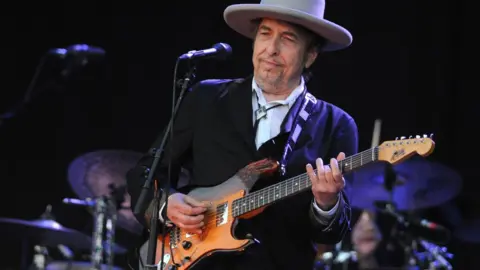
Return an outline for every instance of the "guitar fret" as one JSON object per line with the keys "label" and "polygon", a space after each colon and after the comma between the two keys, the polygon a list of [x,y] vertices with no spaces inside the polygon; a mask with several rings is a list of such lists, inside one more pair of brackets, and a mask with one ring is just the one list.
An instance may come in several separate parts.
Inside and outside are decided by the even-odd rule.
{"label": "guitar fret", "polygon": [[[233,209],[232,214],[235,216],[239,216],[250,211],[257,209],[289,196],[307,189],[311,187],[311,183],[307,174],[305,173],[286,180],[274,185],[254,192],[242,198],[238,199],[233,202]],[[342,173],[347,173],[362,166],[375,161],[378,159],[378,147],[374,147],[352,156],[348,157],[341,161],[339,161],[339,167]]]}

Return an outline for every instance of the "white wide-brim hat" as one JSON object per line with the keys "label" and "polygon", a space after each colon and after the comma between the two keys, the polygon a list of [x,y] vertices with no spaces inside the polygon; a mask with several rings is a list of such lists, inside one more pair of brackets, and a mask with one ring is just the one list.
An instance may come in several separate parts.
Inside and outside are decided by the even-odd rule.
{"label": "white wide-brim hat", "polygon": [[227,7],[224,12],[224,18],[226,22],[232,29],[249,38],[254,38],[256,25],[255,20],[262,18],[276,19],[303,26],[318,35],[326,39],[327,42],[322,49],[324,51],[333,51],[343,49],[349,46],[352,42],[352,36],[348,30],[328,20],[324,19],[325,4],[325,0],[263,0],[258,4],[236,4]]}

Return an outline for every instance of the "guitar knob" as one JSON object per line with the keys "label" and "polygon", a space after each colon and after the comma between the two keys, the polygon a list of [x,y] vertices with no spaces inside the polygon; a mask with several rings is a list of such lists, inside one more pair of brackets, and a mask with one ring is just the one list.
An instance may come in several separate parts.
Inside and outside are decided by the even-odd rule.
{"label": "guitar knob", "polygon": [[186,250],[190,249],[192,245],[193,244],[189,241],[183,241],[182,243],[182,247]]}

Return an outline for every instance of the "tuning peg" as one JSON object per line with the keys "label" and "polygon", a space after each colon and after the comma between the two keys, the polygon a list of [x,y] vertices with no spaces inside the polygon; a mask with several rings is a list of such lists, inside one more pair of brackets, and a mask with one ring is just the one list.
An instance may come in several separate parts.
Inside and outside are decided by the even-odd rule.
{"label": "tuning peg", "polygon": [[400,139],[401,140],[403,140],[407,138],[405,136],[401,136]]}
{"label": "tuning peg", "polygon": [[398,140],[400,138],[396,137],[395,140]]}
{"label": "tuning peg", "polygon": [[427,138],[427,135],[425,134],[424,133],[423,138]]}
{"label": "tuning peg", "polygon": [[412,139],[414,137],[410,135],[409,138],[410,139]]}
{"label": "tuning peg", "polygon": [[432,139],[434,135],[432,132],[429,137]]}

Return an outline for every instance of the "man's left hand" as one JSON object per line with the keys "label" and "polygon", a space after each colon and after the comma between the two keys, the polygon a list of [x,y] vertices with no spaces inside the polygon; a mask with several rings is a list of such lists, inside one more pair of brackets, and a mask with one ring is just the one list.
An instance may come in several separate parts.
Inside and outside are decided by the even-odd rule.
{"label": "man's left hand", "polygon": [[330,161],[330,166],[324,164],[322,158],[317,158],[316,162],[317,172],[315,173],[313,168],[311,164],[307,164],[306,169],[310,179],[312,183],[312,191],[316,202],[319,207],[323,210],[328,210],[335,206],[338,200],[338,195],[345,185],[345,180],[339,168],[337,160],[339,161],[345,159],[345,155],[342,151],[337,157],[337,159],[332,158]]}

